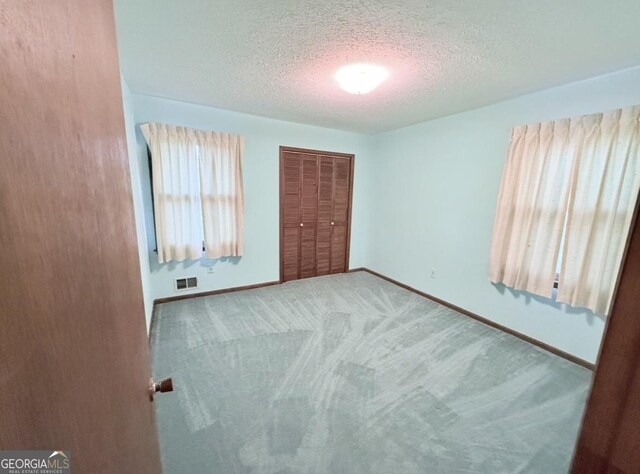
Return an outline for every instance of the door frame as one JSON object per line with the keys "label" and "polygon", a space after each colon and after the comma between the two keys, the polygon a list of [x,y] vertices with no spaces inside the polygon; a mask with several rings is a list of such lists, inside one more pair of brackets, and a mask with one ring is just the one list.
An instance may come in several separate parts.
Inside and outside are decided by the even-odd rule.
{"label": "door frame", "polygon": [[[345,271],[349,271],[350,250],[352,215],[353,190],[354,176],[355,154],[344,153],[293,147],[280,145],[279,150],[279,267],[280,265],[279,279],[280,283],[284,283],[284,269],[283,260],[284,256],[283,207],[283,180],[284,176],[283,171],[283,153],[288,152],[301,154],[331,156],[345,158],[349,159],[350,163],[349,193],[348,202],[347,233],[346,238]],[[317,229],[316,231],[316,242],[317,240]]]}

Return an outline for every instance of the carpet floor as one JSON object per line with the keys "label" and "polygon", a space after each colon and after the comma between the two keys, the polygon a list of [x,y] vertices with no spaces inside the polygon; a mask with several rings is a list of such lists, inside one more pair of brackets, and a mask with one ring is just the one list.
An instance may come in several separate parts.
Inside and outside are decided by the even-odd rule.
{"label": "carpet floor", "polygon": [[175,392],[157,397],[155,404],[164,472],[169,473],[396,473],[567,473],[590,382],[590,371],[367,273],[357,272],[290,282],[276,286],[157,305],[151,338],[154,377],[173,377]]}

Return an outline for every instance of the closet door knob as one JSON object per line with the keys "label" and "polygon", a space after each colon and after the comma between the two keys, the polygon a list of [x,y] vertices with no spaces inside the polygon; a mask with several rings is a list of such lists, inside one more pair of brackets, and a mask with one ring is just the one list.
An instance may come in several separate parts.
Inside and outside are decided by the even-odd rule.
{"label": "closet door knob", "polygon": [[334,222],[332,220],[330,224],[332,225],[330,226],[334,226]]}
{"label": "closet door knob", "polygon": [[300,223],[300,227],[304,227],[304,224],[302,223]]}

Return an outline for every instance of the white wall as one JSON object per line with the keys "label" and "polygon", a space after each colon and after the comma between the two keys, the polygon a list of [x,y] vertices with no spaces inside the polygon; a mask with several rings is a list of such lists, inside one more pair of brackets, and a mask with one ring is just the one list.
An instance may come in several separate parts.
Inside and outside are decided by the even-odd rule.
{"label": "white wall", "polygon": [[150,277],[151,273],[148,255],[145,208],[143,194],[143,181],[141,178],[141,164],[138,158],[138,147],[136,141],[136,136],[131,98],[131,94],[125,79],[121,77],[124,117],[131,178],[132,184],[132,194],[137,235],[143,296],[144,300],[145,317],[148,331],[150,326],[150,322],[153,309],[153,300]]}
{"label": "white wall", "polygon": [[[245,154],[243,162],[243,172],[245,196],[245,254],[242,258],[213,261],[205,260],[163,264],[158,263],[153,232],[150,184],[145,142],[137,126],[138,162],[143,165],[141,184],[145,199],[147,246],[151,271],[150,278],[153,299],[189,293],[189,291],[176,293],[173,287],[175,278],[187,276],[198,276],[199,288],[191,292],[200,292],[279,280],[279,145],[356,154],[355,162],[350,267],[362,267],[365,263],[366,247],[368,240],[367,201],[371,193],[369,188],[370,174],[365,135],[280,121],[164,99],[134,94],[132,100],[136,123],[159,122],[215,131],[237,133],[245,136]],[[209,266],[213,266],[213,274],[206,273]]]}
{"label": "white wall", "polygon": [[[510,129],[516,125],[599,112],[640,103],[640,67],[532,94],[483,108],[377,135],[371,138],[373,170],[373,192],[369,197],[367,209],[370,214],[371,230],[366,266],[388,276],[588,361],[595,362],[604,326],[603,320],[588,311],[556,304],[549,300],[490,284],[488,277],[489,249],[498,189],[506,156]],[[433,268],[436,278],[429,277]]]}

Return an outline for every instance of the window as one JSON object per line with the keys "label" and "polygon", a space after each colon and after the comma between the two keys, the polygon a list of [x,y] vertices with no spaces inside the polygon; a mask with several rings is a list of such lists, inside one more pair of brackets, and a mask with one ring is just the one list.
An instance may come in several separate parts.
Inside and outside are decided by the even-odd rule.
{"label": "window", "polygon": [[242,136],[190,129],[161,124],[149,123],[141,126],[151,154],[152,166],[152,182],[158,256],[160,263],[202,258],[204,245],[204,256],[214,259],[226,256],[241,256],[243,251],[243,193],[241,168],[244,143]]}
{"label": "window", "polygon": [[599,314],[607,314],[610,305],[640,186],[640,106],[603,113],[513,128],[498,201],[491,250],[490,281],[550,298],[556,274],[559,273],[557,300],[574,306],[586,307]]}

